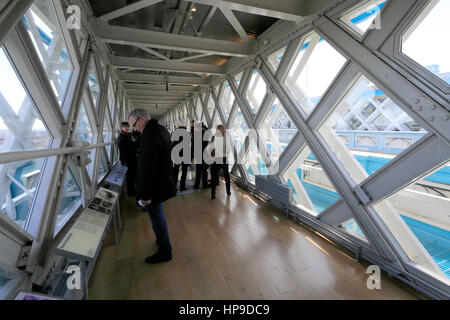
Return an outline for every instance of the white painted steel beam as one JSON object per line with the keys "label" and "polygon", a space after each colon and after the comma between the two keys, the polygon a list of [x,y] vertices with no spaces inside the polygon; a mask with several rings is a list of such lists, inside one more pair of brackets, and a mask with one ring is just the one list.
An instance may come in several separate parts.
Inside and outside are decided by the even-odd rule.
{"label": "white painted steel beam", "polygon": [[239,21],[234,14],[232,10],[228,7],[224,6],[220,6],[220,10],[221,10],[223,14],[235,30],[239,35],[245,44],[248,40],[249,40],[249,38],[246,32]]}
{"label": "white painted steel beam", "polygon": [[141,95],[142,96],[166,96],[177,97],[175,96],[182,97],[190,97],[191,95],[190,93],[184,92],[170,92],[155,90],[126,90],[127,93],[129,97]]}
{"label": "white painted steel beam", "polygon": [[7,35],[11,30],[20,20],[28,9],[33,4],[34,0],[22,0],[20,1],[12,1],[1,11],[0,16],[0,44],[4,44],[3,43]]}
{"label": "white painted steel beam", "polygon": [[175,104],[180,103],[184,101],[184,99],[166,99],[168,100],[162,99],[155,99],[141,98],[137,98],[137,97],[131,99],[133,103],[162,103],[162,104],[166,103]]}
{"label": "white painted steel beam", "polygon": [[388,196],[397,190],[399,190],[418,177],[422,176],[428,172],[430,168],[436,167],[450,159],[450,150],[442,140],[435,135],[430,135],[416,143],[413,148],[402,153],[388,163],[384,169],[376,172],[365,182],[363,183],[362,187],[371,198],[371,203],[375,203]]}
{"label": "white painted steel beam", "polygon": [[161,54],[155,50],[152,49],[144,46],[138,46],[141,50],[146,51],[146,52],[162,59],[163,60],[170,60],[169,58]]}
{"label": "white painted steel beam", "polygon": [[214,65],[182,62],[164,61],[151,60],[135,58],[113,56],[112,59],[113,65],[116,67],[126,68],[129,67],[144,70],[151,70],[171,72],[189,73],[200,74],[207,74],[222,75],[226,73],[224,67]]}
{"label": "white painted steel beam", "polygon": [[158,3],[162,1],[163,0],[143,0],[136,2],[119,9],[111,12],[100,17],[99,19],[107,21],[112,20],[147,7]]}
{"label": "white painted steel beam", "polygon": [[271,17],[285,20],[294,21],[296,22],[305,16],[311,14],[311,7],[303,3],[306,1],[296,0],[279,0],[275,1],[265,0],[194,0],[194,2],[212,6],[217,6],[220,8],[226,8],[232,10]]}
{"label": "white painted steel beam", "polygon": [[122,85],[125,90],[153,90],[167,92],[193,92],[196,87],[194,86],[188,86],[170,85],[168,86],[168,90],[166,90],[166,84],[158,84],[154,85],[150,84],[129,84],[127,83]]}
{"label": "white painted steel beam", "polygon": [[118,75],[120,81],[132,82],[136,82],[163,83],[176,84],[183,85],[188,84],[202,86],[209,86],[210,82],[208,78],[194,77],[175,76],[155,75],[139,74],[135,73],[119,72]]}
{"label": "white painted steel beam", "polygon": [[189,36],[176,34],[122,27],[114,26],[101,26],[99,25],[94,28],[95,35],[107,43],[112,43],[124,45],[131,45],[140,47],[154,48],[213,54],[228,56],[246,57],[256,53],[256,40],[249,40],[246,44],[230,41],[226,41]]}

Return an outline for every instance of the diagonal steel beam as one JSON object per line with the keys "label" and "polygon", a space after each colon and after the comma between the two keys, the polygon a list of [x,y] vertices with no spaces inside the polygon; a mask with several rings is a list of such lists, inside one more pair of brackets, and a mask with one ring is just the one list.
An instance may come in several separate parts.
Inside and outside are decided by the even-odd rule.
{"label": "diagonal steel beam", "polygon": [[119,80],[129,82],[141,82],[158,83],[181,84],[181,85],[185,84],[189,84],[201,86],[208,86],[210,83],[209,79],[205,78],[195,77],[172,76],[156,75],[139,74],[133,73],[132,74],[125,72],[119,72],[118,74]]}
{"label": "diagonal steel beam", "polygon": [[185,62],[163,61],[151,60],[135,58],[112,56],[112,62],[115,67],[128,68],[128,67],[145,70],[151,70],[173,72],[187,73],[202,74],[206,74],[221,75],[225,74],[225,69],[223,66],[219,66],[207,64],[189,63]]}
{"label": "diagonal steel beam", "polygon": [[151,54],[164,60],[170,60],[169,58],[150,48],[148,48],[144,46],[138,46],[138,48]]}
{"label": "diagonal steel beam", "polygon": [[97,37],[108,43],[114,43],[124,45],[130,45],[140,47],[154,48],[193,52],[215,54],[225,56],[229,56],[246,57],[256,53],[256,48],[257,44],[255,40],[250,39],[246,44],[229,41],[218,40],[175,34],[131,28],[115,26],[106,26],[98,25],[94,27],[94,32]]}
{"label": "diagonal steel beam", "polygon": [[169,92],[158,90],[126,90],[128,96],[136,95],[151,96],[178,96],[187,97],[191,94],[187,92]]}
{"label": "diagonal steel beam", "polygon": [[203,31],[208,25],[216,12],[217,8],[217,6],[212,6],[209,11],[207,15],[203,21],[202,22],[197,31],[197,33],[201,36]]}
{"label": "diagonal steel beam", "polygon": [[[226,7],[227,9],[238,11],[265,16],[296,22],[304,17],[309,15],[320,6],[314,5],[316,6],[311,5],[303,0],[279,0],[275,1],[271,0],[193,0],[194,2],[212,6]],[[323,2],[325,1],[314,0],[313,2]]]}
{"label": "diagonal steel beam", "polygon": [[225,6],[220,6],[220,9],[226,18],[232,26],[242,39],[245,44],[249,39],[247,34],[243,27],[230,8]]}
{"label": "diagonal steel beam", "polygon": [[158,3],[162,1],[163,0],[143,0],[136,2],[119,9],[111,12],[100,17],[99,19],[106,21],[112,20],[116,18],[120,17],[147,7]]}
{"label": "diagonal steel beam", "polygon": [[0,16],[0,44],[2,44],[10,30],[12,29],[23,16],[32,4],[33,4],[34,0],[23,0],[19,1],[12,1],[1,11]]}
{"label": "diagonal steel beam", "polygon": [[151,91],[170,92],[194,92],[195,88],[194,86],[182,86],[172,85],[167,88],[166,84],[161,85],[161,84],[154,85],[146,84],[127,84],[127,83],[122,86],[126,90],[137,90],[148,91],[153,90]]}
{"label": "diagonal steel beam", "polygon": [[212,55],[208,53],[204,53],[206,54],[200,54],[189,56],[184,57],[182,58],[176,59],[172,59],[172,61],[177,61],[181,62],[194,59],[200,58]]}

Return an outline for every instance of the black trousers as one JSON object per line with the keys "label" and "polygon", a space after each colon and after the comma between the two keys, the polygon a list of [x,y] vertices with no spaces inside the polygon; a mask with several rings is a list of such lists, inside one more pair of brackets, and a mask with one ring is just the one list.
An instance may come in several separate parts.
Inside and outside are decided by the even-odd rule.
{"label": "black trousers", "polygon": [[186,184],[186,181],[187,173],[189,165],[182,163],[183,164],[175,165],[174,166],[174,173],[176,185],[178,184],[178,179],[180,167],[181,167],[182,173],[180,183],[180,189],[184,189]]}
{"label": "black trousers", "polygon": [[200,180],[202,183],[202,187],[205,188],[208,186],[208,171],[207,173],[208,165],[203,163],[201,164],[196,164],[196,176],[195,181],[194,188],[197,189],[200,187]]}
{"label": "black trousers", "polygon": [[124,165],[128,167],[128,170],[126,174],[127,192],[128,195],[132,196],[136,194],[136,189],[135,187],[137,171],[137,167],[136,163],[132,162],[128,162],[130,163],[124,163]]}
{"label": "black trousers", "polygon": [[226,190],[228,195],[231,191],[230,192],[231,185],[230,187],[231,182],[230,181],[229,168],[228,164],[225,163],[221,164],[217,164],[215,163],[211,165],[212,182],[211,185],[211,195],[215,197],[216,190],[216,186],[219,182],[219,174],[220,170],[223,170],[223,172],[226,184]]}

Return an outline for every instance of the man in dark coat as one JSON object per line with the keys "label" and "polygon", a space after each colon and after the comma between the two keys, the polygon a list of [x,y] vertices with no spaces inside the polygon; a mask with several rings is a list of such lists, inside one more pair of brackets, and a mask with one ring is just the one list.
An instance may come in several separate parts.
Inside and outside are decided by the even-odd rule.
{"label": "man in dark coat", "polygon": [[[191,143],[192,156],[196,162],[196,176],[194,185],[194,189],[199,189],[201,181],[203,189],[207,189],[212,186],[208,183],[208,164],[206,164],[203,158],[203,154],[208,145],[208,140],[204,141],[203,138],[205,134],[208,129],[204,123],[199,123],[195,126],[194,126]],[[201,155],[195,155],[195,150],[194,146],[196,142],[201,144]],[[200,135],[200,137],[196,137],[196,135]],[[201,124],[201,129],[199,128]]]}
{"label": "man in dark coat", "polygon": [[169,132],[162,126],[158,124],[156,120],[150,119],[146,111],[141,109],[136,109],[130,113],[128,120],[136,132],[141,132],[139,147],[137,179],[137,189],[136,198],[149,214],[155,234],[157,244],[159,248],[157,252],[144,260],[148,263],[157,263],[171,260],[172,256],[172,250],[167,225],[164,214],[162,203],[175,196],[177,191],[174,180],[173,169],[173,164],[171,158],[171,154],[173,146]]}
{"label": "man in dark coat", "polygon": [[[178,182],[178,178],[180,168],[181,166],[182,172],[180,183],[180,190],[181,192],[186,190],[186,181],[188,168],[190,163],[187,163],[183,162],[179,164],[174,164],[174,174],[175,184],[179,183]],[[173,140],[175,139],[174,134],[179,131],[187,133],[186,127],[182,126],[179,126],[172,134],[172,140],[174,144],[174,147],[180,143],[184,143],[183,136],[182,134],[177,140]],[[183,158],[183,149],[182,149],[179,154],[180,157]]]}
{"label": "man in dark coat", "polygon": [[127,187],[127,193],[131,196],[135,195],[135,186],[137,165],[136,156],[136,141],[134,137],[129,133],[129,126],[128,122],[121,122],[121,131],[117,139],[117,143],[119,150],[119,159],[122,165],[129,167],[126,175]]}

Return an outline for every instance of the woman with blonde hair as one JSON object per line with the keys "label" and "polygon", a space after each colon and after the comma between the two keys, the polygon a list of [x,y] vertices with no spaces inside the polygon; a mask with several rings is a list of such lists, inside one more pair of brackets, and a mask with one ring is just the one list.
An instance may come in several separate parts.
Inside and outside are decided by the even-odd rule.
{"label": "woman with blonde hair", "polygon": [[226,128],[222,125],[218,125],[215,135],[212,140],[214,147],[212,154],[214,158],[214,162],[211,166],[212,183],[211,184],[211,198],[215,200],[216,187],[219,183],[219,174],[220,170],[223,170],[224,178],[225,178],[227,195],[230,196],[231,194],[231,185],[228,165],[227,162],[227,154],[229,150],[227,140]]}

